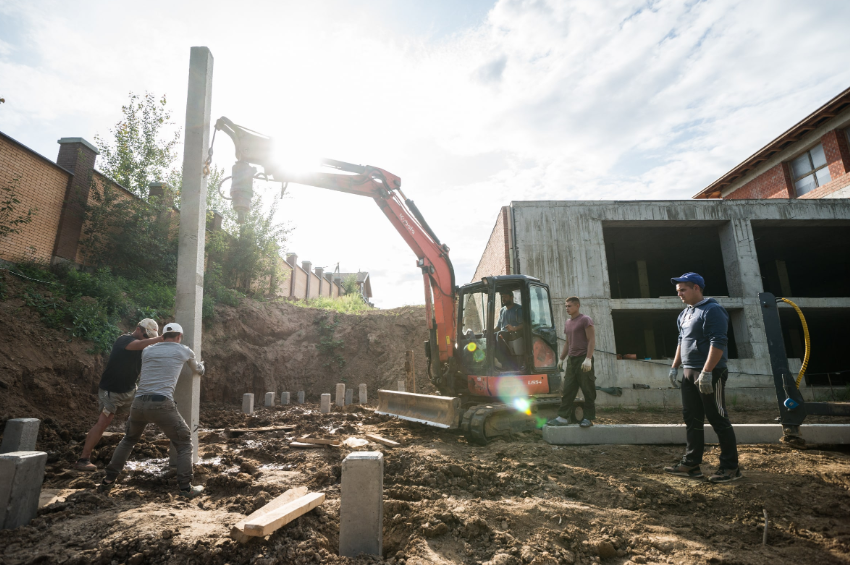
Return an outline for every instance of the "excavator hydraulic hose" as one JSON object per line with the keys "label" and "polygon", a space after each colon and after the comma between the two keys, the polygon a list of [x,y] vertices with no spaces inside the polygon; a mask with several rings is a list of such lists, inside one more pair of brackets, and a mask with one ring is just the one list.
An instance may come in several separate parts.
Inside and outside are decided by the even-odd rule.
{"label": "excavator hydraulic hose", "polygon": [[805,349],[804,359],[796,381],[796,387],[799,389],[802,379],[806,371],[810,355],[810,336],[806,320],[800,308],[795,303],[788,299],[779,297],[781,298],[776,299],[791,305],[797,313],[801,321],[804,333]]}

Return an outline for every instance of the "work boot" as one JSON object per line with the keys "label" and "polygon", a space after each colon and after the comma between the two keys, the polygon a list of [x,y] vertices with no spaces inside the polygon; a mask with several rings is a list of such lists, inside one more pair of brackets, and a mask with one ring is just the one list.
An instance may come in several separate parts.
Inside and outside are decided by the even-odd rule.
{"label": "work boot", "polygon": [[116,481],[107,482],[105,477],[102,482],[97,486],[97,491],[103,494],[109,493],[116,483]]}
{"label": "work boot", "polygon": [[731,469],[721,469],[709,477],[708,481],[712,483],[728,483],[743,478],[739,468]]}
{"label": "work boot", "polygon": [[546,423],[547,426],[567,426],[572,423],[568,420],[559,416],[558,417],[548,420]]}
{"label": "work boot", "polygon": [[689,478],[703,478],[703,474],[700,469],[700,465],[691,466],[680,462],[675,465],[666,467],[662,470],[669,474]]}
{"label": "work boot", "polygon": [[593,425],[592,421],[586,418],[584,418],[579,422],[579,426],[583,428],[588,428],[593,426]]}
{"label": "work boot", "polygon": [[197,485],[199,486],[191,486],[185,489],[181,488],[178,493],[179,496],[183,498],[192,499],[197,497],[201,495],[204,490],[203,486]]}
{"label": "work boot", "polygon": [[74,469],[79,471],[92,472],[97,471],[97,467],[88,459],[80,458],[74,465]]}

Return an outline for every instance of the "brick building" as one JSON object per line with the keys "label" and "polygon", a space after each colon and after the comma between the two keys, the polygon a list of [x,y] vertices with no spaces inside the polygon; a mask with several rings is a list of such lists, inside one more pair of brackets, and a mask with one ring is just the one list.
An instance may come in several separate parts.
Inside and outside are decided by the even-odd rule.
{"label": "brick building", "polygon": [[718,198],[729,199],[799,199],[850,198],[850,88],[848,88],[711,184],[692,197],[696,199]]}

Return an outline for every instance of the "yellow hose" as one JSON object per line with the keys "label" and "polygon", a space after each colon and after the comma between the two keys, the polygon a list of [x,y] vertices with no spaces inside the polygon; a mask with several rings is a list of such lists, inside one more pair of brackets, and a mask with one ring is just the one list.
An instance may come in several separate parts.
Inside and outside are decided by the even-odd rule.
{"label": "yellow hose", "polygon": [[796,386],[799,390],[799,387],[808,365],[810,353],[810,337],[809,332],[805,318],[799,307],[793,302],[785,298],[780,298],[778,299],[792,306],[797,313],[801,321],[804,332],[805,346],[805,353],[803,362],[796,381]]}

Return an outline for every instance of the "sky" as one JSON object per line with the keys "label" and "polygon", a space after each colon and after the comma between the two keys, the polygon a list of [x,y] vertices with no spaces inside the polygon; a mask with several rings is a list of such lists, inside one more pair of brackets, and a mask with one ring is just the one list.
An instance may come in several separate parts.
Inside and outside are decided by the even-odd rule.
{"label": "sky", "polygon": [[[54,161],[59,137],[108,137],[130,92],[166,95],[176,128],[184,125],[190,46],[208,45],[214,57],[212,113],[276,138],[282,161],[318,156],[380,167],[402,177],[402,188],[450,250],[459,285],[470,281],[502,206],[522,200],[687,199],[850,85],[850,2],[766,0],[651,1],[479,0],[242,1],[57,2],[3,0],[0,4],[0,118],[0,130]],[[421,275],[410,250],[370,199],[292,184],[277,209],[292,229],[286,249],[317,266],[370,273],[375,304],[382,308],[424,303]],[[215,163],[229,171],[235,159],[231,140],[221,135],[215,145]],[[258,182],[256,187],[270,202],[280,185]]]}

